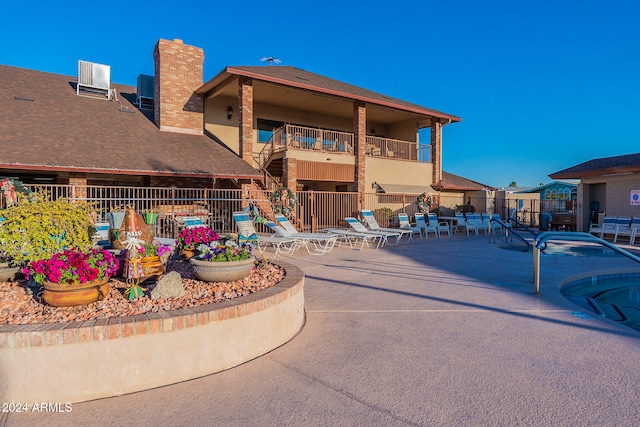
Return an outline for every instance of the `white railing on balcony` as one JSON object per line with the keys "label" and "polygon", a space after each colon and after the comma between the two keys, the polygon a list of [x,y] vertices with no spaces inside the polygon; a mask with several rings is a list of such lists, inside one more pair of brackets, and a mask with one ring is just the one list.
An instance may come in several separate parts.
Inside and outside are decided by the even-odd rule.
{"label": "white railing on balcony", "polygon": [[430,145],[388,138],[373,136],[366,136],[366,144],[365,153],[370,156],[375,156],[398,159],[426,162],[430,162]]}

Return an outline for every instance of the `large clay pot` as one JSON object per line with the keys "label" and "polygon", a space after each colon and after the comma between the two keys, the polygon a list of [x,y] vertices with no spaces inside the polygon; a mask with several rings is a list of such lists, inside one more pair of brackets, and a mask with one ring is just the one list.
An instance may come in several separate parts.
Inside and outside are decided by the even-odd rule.
{"label": "large clay pot", "polygon": [[106,297],[109,293],[110,288],[109,283],[109,278],[105,279],[98,279],[84,284],[74,285],[62,285],[55,283],[45,281],[43,284],[44,287],[43,298],[48,305],[59,307],[65,307],[90,304]]}
{"label": "large clay pot", "polygon": [[252,257],[245,260],[224,262],[215,262],[207,261],[195,258],[190,259],[195,276],[200,280],[210,282],[229,282],[242,279],[251,273],[254,265],[254,258]]}

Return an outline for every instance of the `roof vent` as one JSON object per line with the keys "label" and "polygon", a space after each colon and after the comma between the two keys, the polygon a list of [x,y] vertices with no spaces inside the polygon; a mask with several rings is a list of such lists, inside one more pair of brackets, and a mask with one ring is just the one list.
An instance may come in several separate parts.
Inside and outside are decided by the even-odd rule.
{"label": "roof vent", "polygon": [[137,78],[137,88],[136,105],[141,109],[154,109],[154,76],[140,74]]}
{"label": "roof vent", "polygon": [[112,99],[113,92],[110,86],[110,66],[79,60],[78,63],[78,74],[77,95],[80,95]]}

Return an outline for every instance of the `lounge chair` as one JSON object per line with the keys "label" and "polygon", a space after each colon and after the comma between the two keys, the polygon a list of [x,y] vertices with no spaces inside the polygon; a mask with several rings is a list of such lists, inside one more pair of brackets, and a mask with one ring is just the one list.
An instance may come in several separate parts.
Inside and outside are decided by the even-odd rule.
{"label": "lounge chair", "polygon": [[[497,233],[501,234],[505,231],[503,229],[506,225],[507,224],[503,225],[503,222],[499,214],[492,214],[490,219],[489,222],[489,229],[490,233]],[[511,228],[509,227],[507,226],[507,228]]]}
{"label": "lounge chair", "polygon": [[616,226],[616,230],[614,234],[614,242],[617,242],[617,238],[620,236],[628,236],[631,243],[631,237],[633,236],[635,241],[635,235],[634,230],[640,227],[640,216],[634,216],[630,221],[630,223],[626,225],[622,224]]}
{"label": "lounge chair", "polygon": [[615,234],[615,230],[617,221],[617,216],[605,216],[601,225],[593,224],[590,226],[589,233],[598,235],[598,237],[603,238],[604,234]]}
{"label": "lounge chair", "polygon": [[[380,247],[387,243],[393,246],[397,245],[399,242],[402,234],[400,232],[396,232],[376,231],[368,229],[355,218],[353,217],[345,217],[345,221],[357,232],[377,236],[382,240],[378,242],[378,247]],[[390,236],[396,239],[395,240],[392,245],[388,240]]]}
{"label": "lounge chair", "polygon": [[448,222],[443,221],[439,221],[437,215],[434,213],[428,213],[427,216],[428,224],[435,224],[436,230],[437,228],[438,237],[440,237],[441,236],[443,231],[447,233],[449,238],[450,236],[451,238],[451,233]]}
{"label": "lounge chair", "polygon": [[375,244],[377,249],[383,244],[383,240],[379,235],[368,233],[360,233],[352,229],[332,228],[326,228],[324,231],[336,236],[338,246],[343,242],[347,242],[352,249],[362,250],[366,244],[366,246],[370,246],[370,244]]}
{"label": "lounge chair", "polygon": [[271,259],[275,259],[281,254],[291,254],[296,248],[296,239],[270,236],[263,236],[258,234],[248,213],[240,211],[233,213],[233,218],[237,225],[239,232],[238,241],[245,242],[254,243],[257,247],[263,259],[267,259],[264,253],[265,247],[271,247],[276,250]]}
{"label": "lounge chair", "polygon": [[361,213],[367,224],[368,228],[372,231],[380,231],[394,233],[400,233],[400,238],[408,236],[407,242],[411,240],[413,236],[413,232],[405,229],[399,228],[384,228],[379,225],[376,219],[371,210],[363,209]]}
{"label": "lounge chair", "polygon": [[428,239],[428,233],[433,232],[436,238],[439,238],[439,233],[436,225],[427,223],[423,213],[416,213],[415,215],[416,225],[421,228],[424,232],[427,239]]}
{"label": "lounge chair", "polygon": [[322,255],[330,251],[335,245],[337,238],[337,236],[325,232],[321,233],[304,233],[298,232],[284,215],[280,214],[275,214],[280,226],[272,221],[267,221],[266,225],[270,227],[278,236],[296,239],[298,243],[298,247],[304,246],[310,255]]}
{"label": "lounge chair", "polygon": [[414,233],[418,233],[421,239],[422,239],[422,230],[420,227],[416,226],[412,226],[406,213],[399,213],[398,218],[400,226],[399,228],[411,231],[410,241],[412,238]]}

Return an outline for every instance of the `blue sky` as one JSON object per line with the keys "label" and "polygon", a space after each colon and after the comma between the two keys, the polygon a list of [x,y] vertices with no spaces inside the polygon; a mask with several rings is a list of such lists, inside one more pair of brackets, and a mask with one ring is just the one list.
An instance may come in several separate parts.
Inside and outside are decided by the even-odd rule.
{"label": "blue sky", "polygon": [[152,50],[158,39],[182,39],[185,43],[205,49],[204,80],[210,79],[227,65],[260,65],[263,56],[279,57],[284,65],[293,66],[461,117],[463,122],[446,126],[443,132],[443,170],[494,186],[506,186],[514,180],[519,186],[533,186],[550,181],[549,174],[594,158],[640,152],[638,125],[640,114],[640,3],[636,0],[612,0],[607,2],[587,0],[489,1],[347,1],[302,2],[298,1],[190,2],[137,2],[116,0],[102,3],[31,1],[5,4],[2,12],[0,64],[76,76],[78,59],[111,65],[112,82],[135,85],[138,73],[153,74]]}

